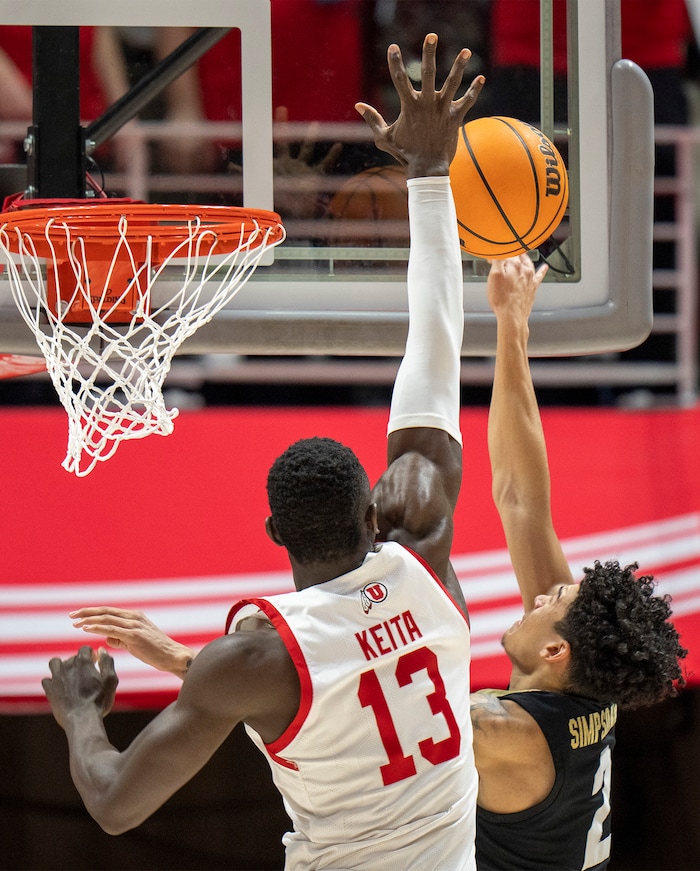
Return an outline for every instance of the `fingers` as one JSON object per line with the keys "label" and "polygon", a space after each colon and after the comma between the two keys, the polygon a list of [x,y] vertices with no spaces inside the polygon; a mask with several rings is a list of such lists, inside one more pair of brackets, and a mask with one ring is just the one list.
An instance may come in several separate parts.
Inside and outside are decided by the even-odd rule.
{"label": "fingers", "polygon": [[73,626],[89,634],[94,634],[104,637],[109,646],[116,649],[130,649],[130,644],[135,644],[147,633],[152,631],[156,628],[141,611],[106,607],[92,607],[80,609],[70,613],[74,619]]}
{"label": "fingers", "polygon": [[97,659],[97,665],[99,670],[102,675],[111,679],[112,675],[116,680],[116,675],[113,657],[109,653],[104,647],[100,647],[96,653]]}
{"label": "fingers", "polygon": [[395,88],[402,102],[416,93],[412,85],[404,65],[400,49],[395,43],[389,46],[387,53],[389,70]]}
{"label": "fingers", "polygon": [[422,90],[428,95],[435,92],[436,68],[436,54],[438,38],[435,33],[430,33],[425,36],[422,50],[421,73]]}
{"label": "fingers", "polygon": [[75,657],[76,660],[80,662],[85,662],[94,665],[97,659],[97,653],[90,645],[82,645]]}
{"label": "fingers", "polygon": [[62,677],[65,669],[73,667],[75,664],[86,663],[94,665],[97,655],[93,648],[88,645],[82,645],[75,655],[64,660],[59,657],[54,657],[49,660],[48,666],[52,676],[51,678],[46,678],[41,681],[45,691],[52,683],[53,679]]}
{"label": "fingers", "polygon": [[141,624],[149,622],[144,613],[140,610],[125,609],[116,607],[104,606],[84,608],[69,613],[69,615],[74,621],[74,626],[89,620],[94,622],[95,618],[106,618],[104,622],[112,623],[116,625],[127,627],[136,624]]}
{"label": "fingers", "polygon": [[[61,659],[58,657],[54,657],[50,659],[48,666],[51,673],[54,677],[58,674],[63,664]],[[46,680],[51,681],[48,677]]]}
{"label": "fingers", "polygon": [[376,137],[379,132],[386,130],[388,126],[380,113],[371,106],[365,103],[359,102],[355,104],[356,111],[360,114],[369,126]]}
{"label": "fingers", "polygon": [[130,623],[114,620],[112,621],[98,622],[92,620],[88,621],[80,621],[73,623],[74,627],[87,633],[108,636],[120,637],[129,633],[143,628],[141,624]]}
{"label": "fingers", "polygon": [[482,75],[475,77],[466,93],[454,103],[455,111],[462,114],[462,118],[471,109],[476,102],[485,83],[485,79]]}
{"label": "fingers", "polygon": [[307,129],[305,136],[299,148],[299,160],[306,164],[310,164],[313,156],[316,145],[320,132],[320,126],[319,122],[312,122]]}
{"label": "fingers", "polygon": [[535,285],[538,288],[541,284],[549,270],[549,265],[545,262],[536,269],[534,277]]}
{"label": "fingers", "polygon": [[102,689],[96,697],[96,702],[101,709],[103,717],[107,715],[112,708],[119,680],[114,665],[114,660],[104,647],[100,647],[97,653],[97,667],[100,674]]}
{"label": "fingers", "polygon": [[533,296],[543,281],[549,269],[548,264],[543,263],[536,269],[533,261],[525,251],[519,255],[490,261],[490,275],[497,279],[500,275],[511,284],[513,288],[518,287],[529,288],[533,290]]}
{"label": "fingers", "polygon": [[115,649],[124,649],[128,650],[128,645],[126,641],[114,634],[116,631],[114,627],[99,625],[86,625],[79,627],[85,632],[89,634],[94,634],[103,637],[108,646]]}
{"label": "fingers", "polygon": [[470,50],[465,48],[460,51],[453,63],[450,71],[446,79],[440,92],[440,95],[452,100],[462,81],[465,68],[472,54]]}
{"label": "fingers", "polygon": [[90,607],[85,607],[69,612],[69,617],[76,620],[80,620],[90,617],[112,615],[129,619],[137,619],[143,616],[143,612],[131,609],[127,609],[111,606],[92,606]]}
{"label": "fingers", "polygon": [[339,142],[335,142],[328,152],[320,162],[318,166],[319,171],[324,174],[331,172],[337,164],[343,149],[343,143]]}
{"label": "fingers", "polygon": [[530,256],[524,252],[515,259],[523,272],[528,273],[536,289],[543,281],[549,269],[548,263],[543,262],[536,268],[534,262]]}
{"label": "fingers", "polygon": [[94,703],[104,717],[113,706],[118,680],[113,659],[103,646],[96,650],[85,644],[78,651],[76,655],[64,661],[57,657],[52,658],[49,662],[51,677],[42,679],[42,687],[51,705],[55,718],[64,729],[68,713],[86,704]]}

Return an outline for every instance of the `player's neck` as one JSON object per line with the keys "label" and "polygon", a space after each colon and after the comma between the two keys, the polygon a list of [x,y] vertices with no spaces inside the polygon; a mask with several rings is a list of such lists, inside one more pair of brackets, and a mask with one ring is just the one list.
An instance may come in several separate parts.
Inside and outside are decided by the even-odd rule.
{"label": "player's neck", "polygon": [[560,673],[551,669],[539,668],[529,673],[523,672],[514,664],[511,674],[509,685],[510,690],[524,691],[529,690],[539,690],[553,692],[563,692],[563,681]]}
{"label": "player's neck", "polygon": [[355,570],[361,566],[367,555],[374,547],[363,542],[363,546],[339,559],[302,564],[298,563],[290,556],[296,590],[302,590],[328,581]]}

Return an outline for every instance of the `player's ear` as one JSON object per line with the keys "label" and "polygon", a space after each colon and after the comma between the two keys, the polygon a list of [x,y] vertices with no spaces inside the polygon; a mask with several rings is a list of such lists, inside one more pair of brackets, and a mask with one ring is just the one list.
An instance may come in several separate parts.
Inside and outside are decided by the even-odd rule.
{"label": "player's ear", "polygon": [[570,658],[571,650],[569,642],[561,638],[557,638],[547,643],[540,651],[540,656],[551,665],[560,666],[567,665]]}
{"label": "player's ear", "polygon": [[265,528],[268,536],[276,545],[284,547],[284,544],[280,536],[273,517],[272,516],[268,516],[265,521]]}
{"label": "player's ear", "polygon": [[375,502],[371,502],[367,510],[365,517],[365,521],[371,536],[375,536],[379,533],[377,504]]}

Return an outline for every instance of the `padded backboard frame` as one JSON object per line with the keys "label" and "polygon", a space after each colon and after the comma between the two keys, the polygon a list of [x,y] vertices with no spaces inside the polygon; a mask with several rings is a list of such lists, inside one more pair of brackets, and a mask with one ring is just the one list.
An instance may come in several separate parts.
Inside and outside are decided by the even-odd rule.
{"label": "padded backboard frame", "polygon": [[[532,356],[587,354],[620,350],[639,344],[649,333],[652,323],[653,103],[649,80],[635,64],[620,58],[619,0],[568,0],[569,31],[578,35],[569,48],[569,164],[571,195],[571,222],[580,261],[574,280],[559,281],[550,276],[540,290],[531,321]],[[405,280],[353,275],[351,281],[327,274],[325,269],[302,280],[262,266],[230,306],[182,347],[187,352],[234,351],[247,354],[401,355],[407,327]],[[109,0],[63,0],[58,4],[41,0],[0,0],[0,24],[159,26],[165,21],[177,26],[234,27],[241,28],[242,62],[244,201],[249,207],[273,207],[270,6],[265,0],[148,0]],[[490,356],[495,349],[495,323],[484,296],[484,276],[470,275],[465,280],[465,355]],[[6,279],[0,277],[0,352],[32,353],[34,339],[14,310]]]}

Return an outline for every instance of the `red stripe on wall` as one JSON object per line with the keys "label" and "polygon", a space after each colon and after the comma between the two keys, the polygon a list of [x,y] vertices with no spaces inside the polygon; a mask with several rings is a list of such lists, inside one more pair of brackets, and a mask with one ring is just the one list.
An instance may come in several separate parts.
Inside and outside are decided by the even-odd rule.
{"label": "red stripe on wall", "polygon": [[[387,409],[264,408],[260,409],[216,409],[180,414],[172,436],[131,441],[83,480],[71,476],[61,468],[67,439],[67,420],[62,410],[13,409],[0,411],[0,464],[3,486],[0,521],[4,545],[0,554],[0,621],[10,621],[0,636],[0,699],[42,699],[40,677],[46,674],[42,662],[96,640],[74,630],[66,612],[80,605],[107,604],[102,592],[117,582],[120,602],[149,611],[157,608],[186,641],[221,633],[229,605],[243,595],[263,595],[259,580],[269,573],[271,592],[279,592],[290,572],[284,551],[264,535],[266,471],[274,458],[296,438],[325,434],[352,446],[374,481],[385,466]],[[626,412],[594,409],[544,409],[543,420],[549,448],[556,527],[579,569],[596,557],[644,555],[641,568],[667,578],[679,609],[678,625],[691,652],[687,666],[692,681],[700,681],[700,527],[699,410]],[[472,583],[482,591],[472,604],[475,647],[497,639],[504,627],[481,632],[479,622],[501,608],[518,608],[517,589],[501,582],[508,573],[503,537],[490,494],[490,473],[486,445],[487,409],[468,409],[461,414],[465,448],[464,482],[456,516],[454,553],[466,567],[460,576],[468,599]],[[502,654],[485,646],[472,667],[474,685],[504,685],[509,667]],[[174,691],[153,685],[137,692],[124,685],[121,697],[159,704]],[[203,589],[205,580],[223,579],[224,594]],[[157,592],[138,590],[145,580],[156,582]],[[26,658],[28,675],[21,676],[17,656]],[[493,597],[487,592],[490,580],[501,585]],[[189,610],[200,623],[186,627]],[[61,594],[54,602],[45,601],[51,590]],[[231,578],[231,601],[225,594],[227,578]],[[35,695],[16,687],[35,686]]]}

